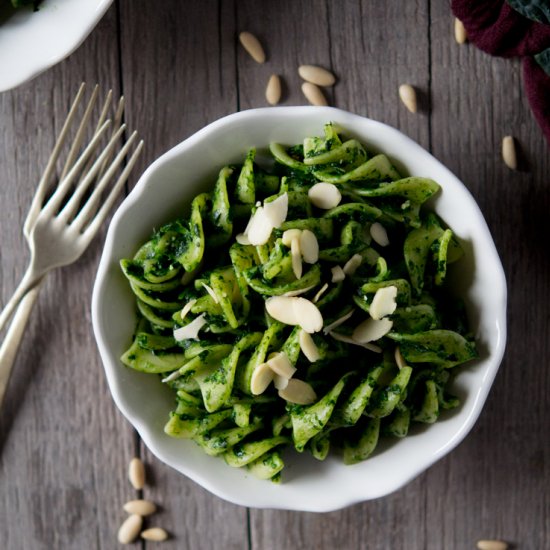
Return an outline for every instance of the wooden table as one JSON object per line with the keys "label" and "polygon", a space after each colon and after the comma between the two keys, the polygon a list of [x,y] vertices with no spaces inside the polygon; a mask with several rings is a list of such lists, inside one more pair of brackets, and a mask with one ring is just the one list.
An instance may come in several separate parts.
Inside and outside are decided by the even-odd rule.
{"label": "wooden table", "polygon": [[[550,391],[549,309],[550,257],[548,250],[550,179],[549,149],[527,106],[519,62],[492,58],[468,44],[460,46],[453,39],[453,18],[447,2],[415,1],[302,1],[204,0],[200,2],[117,0],[80,48],[65,61],[18,89],[0,95],[0,163],[1,299],[5,304],[25,269],[29,256],[20,230],[39,177],[79,83],[84,80],[126,95],[126,122],[146,140],[146,149],[131,183],[153,159],[211,121],[238,110],[265,106],[264,89],[270,73],[279,73],[284,81],[284,105],[304,104],[296,67],[305,62],[331,67],[340,80],[327,94],[332,105],[394,125],[429,150],[464,181],[484,212],[506,270],[509,288],[509,337],[506,355],[484,410],[473,431],[458,448],[403,489],[388,497],[326,514],[247,509],[222,501],[156,460],[112,403],[89,320],[91,292],[104,235],[100,236],[77,264],[51,274],[45,284],[22,344],[0,420],[0,546],[7,550],[116,548],[116,530],[125,516],[121,504],[137,496],[125,477],[128,461],[137,454],[147,462],[150,483],[145,494],[163,507],[155,521],[169,530],[173,538],[158,548],[201,549],[402,549],[459,550],[473,548],[479,538],[503,538],[523,549],[543,550],[550,547]],[[268,62],[258,66],[237,46],[236,35],[243,30],[254,31],[266,46]],[[501,138],[512,133],[521,148],[522,170],[510,171],[500,159]],[[411,82],[420,92],[421,112],[411,115],[396,98],[399,84]]]}

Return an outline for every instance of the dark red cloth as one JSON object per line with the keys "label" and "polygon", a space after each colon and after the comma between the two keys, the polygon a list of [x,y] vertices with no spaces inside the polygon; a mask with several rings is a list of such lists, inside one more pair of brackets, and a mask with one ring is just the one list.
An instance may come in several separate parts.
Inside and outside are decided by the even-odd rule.
{"label": "dark red cloth", "polygon": [[469,40],[482,50],[492,55],[507,57],[522,57],[524,81],[527,95],[531,108],[549,144],[550,144],[550,77],[535,60],[532,56],[550,47],[550,26],[527,19],[513,9],[504,0],[452,0],[452,10],[456,17],[462,21],[467,32]]}

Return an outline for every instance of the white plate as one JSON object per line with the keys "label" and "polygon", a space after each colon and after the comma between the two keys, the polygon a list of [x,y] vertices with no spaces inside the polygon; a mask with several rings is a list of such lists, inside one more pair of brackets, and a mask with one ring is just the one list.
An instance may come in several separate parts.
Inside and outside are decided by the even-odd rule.
{"label": "white plate", "polygon": [[113,0],[44,0],[40,5],[38,11],[33,12],[31,6],[17,9],[9,18],[0,20],[0,92],[13,88],[29,80],[60,61],[71,53],[81,44],[104,14]]}
{"label": "white plate", "polygon": [[[109,229],[93,293],[92,315],[94,330],[113,397],[121,411],[136,428],[151,451],[160,459],[222,498],[245,506],[313,511],[329,511],[357,502],[383,496],[398,489],[453,449],[469,432],[481,411],[503,355],[506,336],[506,286],[502,266],[483,216],[468,190],[452,173],[420,146],[395,129],[383,124],[336,109],[315,107],[281,107],[241,112],[214,122],[165,154],[150,166],[115,214]],[[192,441],[172,439],[164,434],[163,427],[174,404],[173,393],[160,383],[158,377],[134,371],[123,366],[118,359],[131,342],[136,320],[134,296],[118,265],[120,259],[132,256],[142,242],[150,236],[153,228],[187,213],[190,202],[197,193],[212,187],[219,169],[227,163],[241,162],[250,146],[265,147],[272,140],[288,144],[300,143],[305,136],[322,135],[323,123],[334,121],[372,149],[386,152],[404,173],[433,178],[443,187],[433,205],[436,211],[462,240],[465,250],[455,286],[465,298],[471,325],[477,336],[480,357],[459,370],[454,389],[461,399],[461,406],[432,425],[413,430],[407,438],[386,443],[367,461],[351,466],[344,465],[340,457],[333,454],[324,462],[318,462],[307,454],[288,453],[281,486],[256,479],[244,469],[233,469],[218,458],[208,456]]]}

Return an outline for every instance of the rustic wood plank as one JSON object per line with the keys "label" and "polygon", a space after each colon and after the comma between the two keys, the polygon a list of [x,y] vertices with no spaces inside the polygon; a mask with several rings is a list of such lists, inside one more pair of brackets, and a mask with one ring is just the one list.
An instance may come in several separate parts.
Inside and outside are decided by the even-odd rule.
{"label": "rustic wood plank", "polygon": [[[128,104],[127,120],[145,136],[146,146],[141,164],[144,168],[165,151],[207,124],[237,109],[237,92],[235,74],[235,32],[233,3],[209,1],[183,5],[179,1],[164,2],[161,11],[153,2],[135,1],[121,5],[122,80]],[[170,532],[172,539],[162,544],[163,548],[208,548],[221,547],[238,550],[248,547],[246,509],[228,503],[212,495],[185,477],[161,463],[144,447],[141,451],[149,467],[152,484],[146,487],[144,494],[159,504],[162,510],[148,523],[162,526]],[[148,29],[145,46],[137,56],[135,45],[143,41],[143,29]]]}
{"label": "rustic wood plank", "polygon": [[[49,276],[33,314],[17,360],[0,419],[0,527],[3,548],[113,548],[119,522],[125,517],[120,505],[132,494],[126,479],[126,464],[133,453],[134,435],[115,408],[109,395],[91,328],[90,311],[91,291],[103,239],[103,232],[77,264],[57,271]],[[104,94],[109,87],[118,90],[118,58],[116,44],[116,10],[112,8],[86,42],[65,61],[19,89],[0,95],[0,116],[2,131],[0,138],[0,164],[3,182],[3,200],[0,205],[0,228],[3,243],[1,257],[1,294],[3,304],[8,299],[26,267],[28,256],[21,229],[40,175],[81,80],[100,84]]]}
{"label": "rustic wood plank", "polygon": [[[296,73],[297,65],[304,63],[318,64],[330,69],[338,76],[338,83],[327,94],[334,106],[372,117],[398,127],[425,146],[429,145],[429,119],[425,99],[421,102],[422,111],[417,115],[411,115],[399,101],[397,92],[400,83],[408,82],[418,87],[422,98],[428,97],[429,74],[428,11],[425,2],[406,3],[396,2],[381,3],[346,1],[337,3],[312,1],[263,4],[260,18],[255,2],[239,2],[237,14],[239,30],[249,30],[257,34],[267,46],[268,58],[265,66],[255,64],[243,51],[239,53],[239,88],[241,109],[264,105],[263,88],[270,72],[280,72],[289,86],[284,104],[307,104],[300,92],[300,78]],[[423,548],[426,543],[424,504],[426,487],[423,476],[401,491],[385,499],[353,506],[347,509],[327,514],[318,514],[263,510],[250,510],[252,547],[267,550],[309,548],[376,549],[397,548],[410,549]],[[288,36],[300,36],[292,41]]]}
{"label": "rustic wood plank", "polygon": [[[431,536],[429,548],[466,548],[479,538],[499,537],[526,548],[546,548],[550,540],[549,503],[546,487],[550,485],[550,469],[545,459],[550,453],[550,412],[545,404],[549,381],[546,365],[549,359],[548,336],[550,330],[548,313],[550,270],[546,228],[550,200],[548,147],[529,110],[523,87],[519,61],[492,58],[469,44],[458,46],[452,36],[453,19],[446,5],[432,2],[432,89],[433,105],[431,128],[434,154],[463,180],[477,199],[493,235],[507,274],[509,294],[509,318],[507,351],[487,404],[474,430],[460,447],[428,472],[428,513],[431,524],[440,526],[439,532]],[[502,162],[500,152],[502,136],[515,135],[528,162],[522,171],[511,171]]]}

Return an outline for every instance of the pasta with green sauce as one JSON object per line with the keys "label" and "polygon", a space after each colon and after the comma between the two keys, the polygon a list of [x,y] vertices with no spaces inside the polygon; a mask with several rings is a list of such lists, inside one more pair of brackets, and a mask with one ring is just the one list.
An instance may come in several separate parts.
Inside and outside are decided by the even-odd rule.
{"label": "pasta with green sauce", "polygon": [[269,144],[272,165],[267,171],[256,162],[256,149],[250,149],[242,164],[222,167],[211,192],[195,196],[189,214],[164,225],[130,258],[120,263],[136,297],[139,321],[133,342],[121,359],[126,366],[156,376],[174,391],[176,405],[164,428],[169,437],[193,439],[208,455],[219,456],[231,467],[246,467],[259,478],[279,481],[284,464],[281,452],[286,446],[324,460],[332,447],[342,451],[344,464],[353,464],[367,459],[375,450],[381,436],[404,438],[413,423],[434,423],[442,411],[458,406],[458,400],[447,392],[453,368],[477,356],[461,302],[445,289],[447,267],[463,255],[458,241],[437,215],[421,206],[440,189],[436,181],[419,177],[402,177],[384,154],[375,154],[331,123],[325,125],[323,137],[306,137],[301,145]]}

